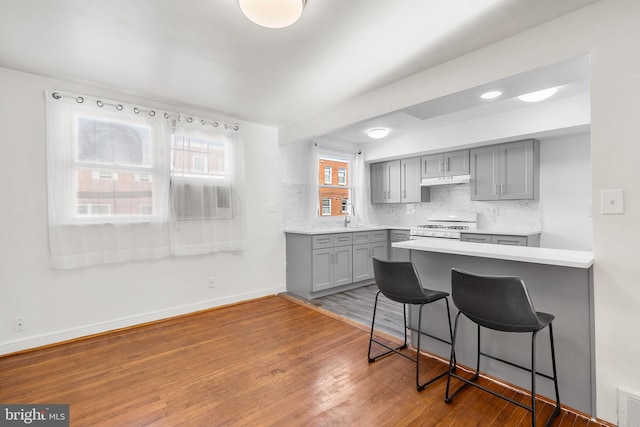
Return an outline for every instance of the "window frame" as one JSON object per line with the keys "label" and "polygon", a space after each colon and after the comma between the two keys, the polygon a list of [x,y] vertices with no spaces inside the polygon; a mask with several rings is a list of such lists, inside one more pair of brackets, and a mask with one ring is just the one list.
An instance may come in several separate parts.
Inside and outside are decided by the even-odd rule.
{"label": "window frame", "polygon": [[355,193],[355,188],[352,182],[354,181],[348,177],[353,173],[355,162],[355,155],[349,152],[327,149],[319,149],[317,163],[319,168],[329,168],[333,170],[332,166],[324,166],[321,161],[324,160],[336,161],[346,163],[345,172],[345,179],[346,183],[343,185],[338,183],[334,184],[325,184],[318,182],[318,188],[316,198],[320,203],[317,217],[326,219],[339,217],[345,215],[341,208],[340,213],[335,215],[323,213],[322,199],[327,197],[322,195],[323,189],[334,189],[342,191],[347,189],[347,197],[341,197],[347,201],[347,206],[351,201]]}
{"label": "window frame", "polygon": [[[70,179],[71,184],[70,188],[68,212],[65,223],[74,224],[100,225],[112,223],[138,223],[161,222],[167,217],[169,207],[160,202],[158,195],[161,191],[160,186],[165,180],[158,168],[158,149],[157,144],[164,144],[158,137],[159,119],[147,118],[79,105],[68,114],[69,124],[71,128],[71,147],[68,172],[72,175]],[[79,160],[79,138],[80,120],[83,116],[101,121],[119,124],[127,126],[148,128],[150,148],[150,161],[148,165],[127,165],[115,162],[111,163]],[[151,193],[152,215],[132,214],[114,214],[115,207],[111,203],[80,203],[78,175],[79,171],[91,171],[91,177],[97,176],[96,180],[122,181],[123,175],[131,174],[132,181],[137,182],[136,175],[150,175]],[[109,215],[79,215],[77,205],[102,205],[109,204]],[[104,173],[112,174],[110,178],[99,176]],[[146,200],[140,204],[147,204]]]}
{"label": "window frame", "polygon": [[[234,217],[234,207],[232,181],[230,169],[233,161],[231,141],[221,135],[219,139],[214,138],[210,135],[196,129],[182,129],[179,133],[175,128],[171,135],[169,175],[173,194],[182,191],[183,197],[192,197],[187,187],[191,183],[207,188],[199,197],[194,192],[193,197],[200,198],[203,202],[208,204],[205,215],[197,215],[186,206],[174,204],[173,200],[169,201],[173,217],[177,221],[212,220],[228,220]],[[218,160],[218,170],[222,169],[222,172],[211,171],[209,159],[206,155],[197,154],[204,158],[207,167],[205,172],[195,171],[193,167],[194,152],[189,148],[178,149],[177,136],[187,139],[181,143],[192,144],[192,139],[203,144],[210,144],[209,139],[214,144],[221,144],[223,154]],[[189,171],[174,169],[175,155],[179,151],[190,156]],[[200,206],[203,210],[206,206]]]}

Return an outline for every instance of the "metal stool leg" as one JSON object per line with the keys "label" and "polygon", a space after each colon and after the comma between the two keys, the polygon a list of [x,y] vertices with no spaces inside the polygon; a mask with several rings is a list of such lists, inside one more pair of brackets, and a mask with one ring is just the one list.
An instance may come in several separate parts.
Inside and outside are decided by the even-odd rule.
{"label": "metal stool leg", "polygon": [[[368,359],[369,363],[371,363],[378,359],[391,353],[395,352],[403,356],[408,358],[408,356],[398,352],[407,347],[406,308],[405,304],[403,304],[403,312],[405,313],[404,320],[405,327],[404,330],[404,341],[402,345],[398,347],[394,348],[391,347],[386,344],[374,339],[374,331],[375,319],[377,311],[378,298],[381,292],[379,290],[375,297],[374,306],[374,310],[371,327],[368,354]],[[373,342],[389,350],[372,358],[371,356],[371,350]]]}

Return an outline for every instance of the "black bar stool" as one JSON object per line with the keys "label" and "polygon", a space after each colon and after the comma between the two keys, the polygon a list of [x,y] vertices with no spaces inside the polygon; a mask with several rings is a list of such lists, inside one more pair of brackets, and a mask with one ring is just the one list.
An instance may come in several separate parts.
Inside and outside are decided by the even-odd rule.
{"label": "black bar stool", "polygon": [[[456,316],[452,342],[452,355],[450,360],[445,397],[447,403],[451,402],[456,395],[469,384],[517,405],[531,412],[532,427],[536,425],[536,375],[552,380],[554,384],[556,397],[556,406],[547,423],[549,427],[560,412],[560,403],[555,358],[552,323],[554,315],[535,311],[524,282],[519,277],[497,276],[480,276],[453,268],[452,273],[452,298],[459,312]],[[531,407],[523,404],[475,383],[479,376],[480,350],[480,326],[491,329],[508,332],[531,333],[531,368],[525,367],[496,358],[496,359],[531,373]],[[459,320],[461,313],[477,325],[477,357],[475,374],[470,380],[453,373],[455,368],[454,354]],[[553,377],[536,371],[535,345],[537,333],[548,326],[549,330]],[[464,382],[456,391],[450,394],[450,385],[452,377]]]}
{"label": "black bar stool", "polygon": [[[449,293],[427,289],[422,287],[419,277],[412,262],[404,261],[389,261],[374,257],[373,264],[375,281],[379,289],[375,299],[368,354],[369,364],[391,353],[396,353],[416,363],[416,385],[418,392],[439,378],[447,375],[448,370],[420,384],[420,359],[419,355],[420,347],[420,336],[425,333],[421,332],[422,318],[422,308],[427,304],[443,299],[446,303],[450,340],[452,336],[452,329],[448,299]],[[396,349],[374,339],[374,328],[379,294],[381,293],[391,300],[403,304],[404,330],[404,343]],[[407,327],[406,308],[407,304],[419,305],[417,345],[417,353],[414,359],[399,351],[407,347]],[[374,357],[370,355],[373,341],[389,350]],[[433,337],[441,341],[450,343],[439,338]]]}

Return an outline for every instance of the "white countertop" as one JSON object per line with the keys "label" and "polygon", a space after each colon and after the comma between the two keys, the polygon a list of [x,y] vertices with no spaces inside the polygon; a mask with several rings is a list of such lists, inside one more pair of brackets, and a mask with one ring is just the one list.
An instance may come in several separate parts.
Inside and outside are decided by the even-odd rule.
{"label": "white countertop", "polygon": [[443,239],[420,239],[408,241],[392,243],[392,247],[407,249],[487,258],[507,260],[579,268],[590,268],[593,263],[593,253],[588,251],[581,251],[545,248],[477,243]]}
{"label": "white countertop", "polygon": [[298,234],[313,235],[326,234],[347,233],[362,232],[382,230],[393,229],[401,229],[404,227],[397,227],[379,226],[371,225],[369,226],[353,226],[343,227],[321,228],[308,228],[286,229],[283,231],[286,233]]}
{"label": "white countertop", "polygon": [[535,231],[535,230],[530,231],[516,230],[502,229],[498,229],[482,228],[484,229],[470,230],[461,230],[461,233],[470,234],[479,234],[500,235],[523,236],[533,236],[538,234],[542,234],[540,230]]}

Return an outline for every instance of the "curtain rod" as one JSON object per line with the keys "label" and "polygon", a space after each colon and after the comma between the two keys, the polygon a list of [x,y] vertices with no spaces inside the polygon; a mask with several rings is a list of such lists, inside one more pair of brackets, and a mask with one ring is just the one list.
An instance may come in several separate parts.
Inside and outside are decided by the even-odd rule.
{"label": "curtain rod", "polygon": [[[204,126],[209,124],[215,128],[221,126],[230,131],[239,131],[240,127],[238,123],[233,124],[216,120],[210,120],[200,119],[200,124]],[[59,91],[53,91],[51,95],[53,99],[58,100],[62,98],[73,99],[79,104],[82,104],[86,101],[85,96],[73,95]],[[182,121],[181,117],[185,117],[185,121],[190,124],[195,120],[192,116],[184,114],[172,112],[164,112],[163,117],[167,119],[173,118],[178,121]],[[114,103],[110,101],[104,101],[96,97],[91,97],[96,99],[96,106],[102,108],[106,106],[112,107],[119,111],[123,111],[125,107],[124,107],[123,103]],[[131,110],[135,114],[146,113],[152,117],[156,116],[156,110],[132,106]]]}

